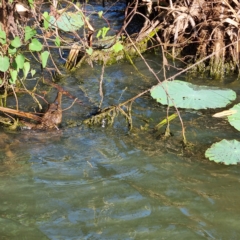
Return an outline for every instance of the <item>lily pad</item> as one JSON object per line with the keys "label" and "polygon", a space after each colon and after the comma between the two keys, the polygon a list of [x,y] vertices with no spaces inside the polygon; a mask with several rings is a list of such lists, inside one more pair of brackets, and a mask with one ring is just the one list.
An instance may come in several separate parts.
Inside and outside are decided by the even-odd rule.
{"label": "lily pad", "polygon": [[233,108],[232,108],[228,110],[235,111],[235,113],[229,116],[228,115],[228,120],[231,125],[239,131],[240,131],[240,103],[235,105],[234,104]]}
{"label": "lily pad", "polygon": [[[224,107],[232,101],[236,99],[236,94],[233,90],[229,89],[220,89],[215,87],[201,86],[196,85],[186,82],[178,80],[172,81],[165,81],[151,88],[151,96],[158,102],[164,105],[175,106],[180,108],[195,109],[219,108]],[[166,93],[167,90],[168,96]]]}
{"label": "lily pad", "polygon": [[223,163],[226,165],[235,165],[240,162],[240,142],[236,140],[228,140],[224,139],[217,143],[214,143],[211,147],[206,150],[205,155],[206,158],[209,158],[210,161],[213,161],[217,163]]}
{"label": "lily pad", "polygon": [[69,12],[63,12],[60,17],[56,19],[54,16],[50,16],[50,20],[49,21],[52,25],[52,27],[56,27],[62,30],[67,32],[71,32],[79,30],[84,24],[83,18],[81,13],[79,12],[75,13]]}

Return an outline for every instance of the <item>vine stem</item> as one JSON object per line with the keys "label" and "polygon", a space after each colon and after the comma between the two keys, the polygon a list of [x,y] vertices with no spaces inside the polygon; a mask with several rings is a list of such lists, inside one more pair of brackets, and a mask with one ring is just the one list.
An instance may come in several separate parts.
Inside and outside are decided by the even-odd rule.
{"label": "vine stem", "polygon": [[[236,44],[238,41],[234,41],[236,42],[231,43],[220,49],[219,50],[212,53],[204,58],[200,60],[188,67],[170,77],[165,79],[166,81],[171,80],[193,68],[199,64],[210,58],[220,51],[229,47],[232,45]],[[181,124],[182,128],[182,129],[183,142],[186,146],[187,142],[185,134],[185,129],[182,118],[181,119],[180,113],[174,102],[170,97],[166,89],[162,86],[164,89],[166,93],[166,94],[172,102],[175,108]],[[142,59],[149,70],[154,76],[158,81],[161,85],[162,82],[161,81],[153,70],[149,65],[136,46],[130,37],[126,31],[126,33],[129,39],[135,48],[139,55]],[[131,98],[124,102],[119,104],[118,106],[120,107],[125,105],[130,102],[133,101],[138,98],[151,91],[152,88],[150,88],[146,90]]]}

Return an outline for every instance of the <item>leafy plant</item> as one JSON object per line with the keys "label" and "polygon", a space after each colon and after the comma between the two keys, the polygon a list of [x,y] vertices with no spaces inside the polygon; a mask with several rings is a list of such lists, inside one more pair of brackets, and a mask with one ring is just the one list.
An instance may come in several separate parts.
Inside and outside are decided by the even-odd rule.
{"label": "leafy plant", "polygon": [[73,32],[79,30],[84,24],[83,17],[81,12],[64,12],[57,18],[53,17],[55,16],[51,16],[49,17],[46,13],[44,20],[45,18],[44,25],[46,29],[47,27],[48,29],[49,23],[51,28],[57,28],[64,31],[69,32]]}
{"label": "leafy plant", "polygon": [[96,37],[98,38],[102,37],[100,38],[105,38],[105,37],[107,33],[110,29],[109,27],[105,27],[101,28],[98,32]]}
{"label": "leafy plant", "polygon": [[120,42],[116,42],[112,47],[112,48],[114,51],[116,53],[122,50],[123,50],[123,46]]}
{"label": "leafy plant", "polygon": [[240,131],[240,103],[235,105],[229,110],[233,112],[235,112],[229,116],[228,115],[228,120],[231,125],[239,131]]}
{"label": "leafy plant", "polygon": [[210,161],[213,161],[217,163],[223,163],[226,165],[234,165],[238,163],[240,163],[240,142],[236,140],[228,140],[224,139],[217,143],[214,143],[210,148],[209,147],[205,153],[205,157],[208,158],[209,158]]}
{"label": "leafy plant", "polygon": [[[205,153],[205,156],[209,158],[211,160],[217,162],[221,162],[227,165],[234,164],[236,164],[240,162],[240,142],[236,140],[231,140],[231,141],[224,139],[221,142],[213,144],[210,148],[209,147]],[[220,112],[213,115],[213,117],[221,118],[222,117],[227,117],[230,124],[239,131],[240,131],[240,104],[235,104],[231,109]]]}
{"label": "leafy plant", "polygon": [[195,85],[190,83],[178,80],[172,81],[165,81],[153,87],[150,92],[152,97],[158,102],[164,105],[175,106],[178,108],[197,109],[217,108],[224,107],[232,101],[236,99],[236,94],[233,90],[229,89],[222,89],[210,87],[202,86]]}

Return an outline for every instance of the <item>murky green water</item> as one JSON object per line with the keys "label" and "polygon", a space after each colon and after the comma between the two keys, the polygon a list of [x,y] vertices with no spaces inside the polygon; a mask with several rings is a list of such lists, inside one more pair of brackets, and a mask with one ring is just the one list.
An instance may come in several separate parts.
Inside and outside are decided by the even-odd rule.
{"label": "murky green water", "polygon": [[[198,112],[181,112],[186,126],[188,138],[200,149],[194,156],[182,155],[180,150],[181,126],[177,119],[172,125],[173,137],[168,141],[158,140],[157,135],[150,130],[144,131],[137,130],[149,120],[151,128],[167,113],[165,107],[157,105],[152,99],[146,97],[138,99],[133,105],[134,133],[129,134],[124,119],[119,117],[112,128],[94,127],[89,128],[79,123],[93,110],[99,100],[98,87],[101,66],[97,66],[93,69],[86,67],[79,70],[62,82],[64,88],[84,101],[82,106],[75,104],[73,108],[64,112],[63,126],[60,131],[50,132],[34,132],[30,131],[8,132],[1,130],[0,177],[0,231],[1,239],[239,239],[240,235],[239,225],[240,221],[239,199],[240,167],[218,165],[203,158],[204,150],[213,142],[223,137],[238,138],[238,133],[223,121],[212,119],[210,114]],[[154,79],[142,80],[129,64],[124,63],[105,68],[104,83],[104,105],[116,104],[119,99],[124,100],[153,84]],[[147,73],[143,63],[139,60],[135,63],[141,71]],[[64,96],[63,103],[64,108],[70,105],[72,100]],[[156,61],[159,57],[151,58]]]}
{"label": "murky green water", "polygon": [[[133,133],[129,133],[124,119],[119,115],[113,127],[88,127],[81,124],[82,120],[97,108],[99,101],[99,80],[102,70],[100,65],[92,68],[85,66],[59,82],[66,90],[83,101],[82,105],[75,104],[71,109],[64,112],[63,124],[60,131],[44,132],[26,131],[10,132],[0,128],[0,240],[25,239],[51,239],[55,240],[102,239],[178,239],[188,240],[197,239],[240,239],[240,210],[239,206],[240,190],[240,167],[219,165],[204,159],[204,151],[214,142],[222,138],[239,139],[239,133],[222,120],[211,118],[211,112],[202,111],[181,111],[189,140],[195,144],[194,155],[181,152],[181,125],[177,119],[171,125],[171,130],[174,136],[165,141],[161,139],[160,133],[155,133],[151,130],[166,114],[166,107],[158,105],[148,95],[134,101],[132,114],[134,126]],[[156,83],[141,60],[136,60],[136,65],[140,72],[148,77],[143,78],[127,62],[105,68],[103,87],[103,106],[117,104],[152,86]],[[233,80],[214,83],[207,79],[193,79],[192,82],[231,87],[239,94],[239,83]],[[161,57],[146,55],[152,67],[158,71],[161,67]],[[69,107],[73,101],[64,95],[63,100],[63,108]],[[53,89],[47,98],[54,99],[56,91]],[[145,127],[149,124],[148,130],[140,132],[140,126]]]}

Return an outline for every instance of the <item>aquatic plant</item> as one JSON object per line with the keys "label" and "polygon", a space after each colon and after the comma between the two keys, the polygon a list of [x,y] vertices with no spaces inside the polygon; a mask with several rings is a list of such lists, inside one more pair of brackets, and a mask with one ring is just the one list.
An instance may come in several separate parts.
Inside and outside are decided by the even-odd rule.
{"label": "aquatic plant", "polygon": [[[240,142],[236,140],[228,140],[224,139],[218,143],[214,143],[211,147],[206,150],[205,155],[208,158],[212,161],[214,161],[218,163],[221,162],[227,165],[240,163]],[[213,115],[213,117],[221,118],[223,117],[227,117],[228,121],[233,127],[239,131],[240,131],[240,104],[235,104],[231,109],[220,112]]]}
{"label": "aquatic plant", "polygon": [[178,80],[172,81],[165,81],[153,87],[150,92],[152,97],[158,102],[164,105],[173,106],[180,108],[194,109],[198,110],[200,109],[215,108],[219,108],[224,107],[232,101],[236,99],[236,94],[233,90],[229,89],[220,89],[215,87],[200,86],[196,85],[186,82]]}
{"label": "aquatic plant", "polygon": [[236,140],[228,140],[224,139],[217,143],[214,143],[211,147],[206,150],[205,155],[206,158],[209,158],[210,161],[213,161],[217,163],[223,163],[226,165],[234,165],[238,163],[240,163],[240,142]]}

